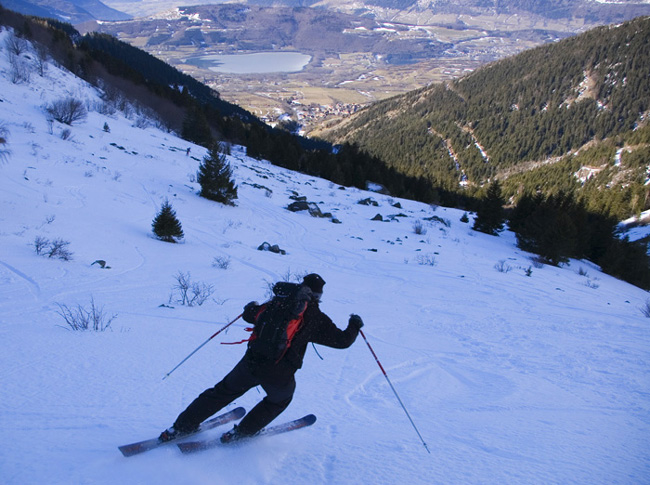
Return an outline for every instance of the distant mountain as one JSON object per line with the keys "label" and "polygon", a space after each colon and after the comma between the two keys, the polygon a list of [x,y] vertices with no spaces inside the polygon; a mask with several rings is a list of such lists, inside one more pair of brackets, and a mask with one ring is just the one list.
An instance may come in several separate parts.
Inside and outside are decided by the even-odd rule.
{"label": "distant mountain", "polygon": [[[105,23],[95,26],[94,30],[104,32],[123,39],[147,38],[146,47],[168,50],[197,46],[197,55],[201,55],[199,48],[208,48],[225,52],[258,51],[285,49],[293,49],[315,55],[320,51],[338,54],[358,52],[371,52],[375,55],[421,59],[441,55],[451,44],[410,35],[408,26],[401,26],[391,38],[385,38],[379,33],[384,26],[374,20],[320,9],[300,8],[244,6],[240,4],[224,4],[183,7],[176,17],[136,19],[127,22]],[[404,34],[398,38],[397,32]]]}
{"label": "distant mountain", "polygon": [[22,0],[3,0],[2,5],[6,8],[23,14],[56,19],[73,24],[95,20],[113,21],[120,20],[128,20],[132,16],[114,9],[97,0],[34,0],[30,1]]}
{"label": "distant mountain", "polygon": [[[550,19],[560,19],[583,18],[589,24],[597,23],[601,24],[621,21],[648,14],[649,2],[644,0],[620,0],[612,1],[590,0],[364,0],[352,2],[348,0],[240,0],[238,3],[268,7],[314,7],[370,17],[376,20],[425,24],[436,15],[488,16],[501,15],[538,16]],[[118,5],[135,16],[143,16],[177,7],[197,5],[231,3],[217,0],[193,0],[185,1],[163,0],[132,0],[127,3],[123,0],[105,0],[108,5]],[[525,22],[526,18],[518,18],[517,22]]]}
{"label": "distant mountain", "polygon": [[322,136],[335,143],[354,142],[407,175],[428,177],[436,184],[461,193],[474,193],[489,180],[500,178],[509,197],[515,197],[523,191],[574,192],[587,197],[592,207],[622,217],[650,208],[650,76],[650,17],[644,17],[624,24],[598,28],[578,36],[527,51],[514,57],[493,63],[455,82],[435,85],[372,105]]}
{"label": "distant mountain", "polygon": [[[238,103],[272,123],[289,117],[300,125],[302,131],[311,135],[321,122],[345,115],[363,105],[436,82],[451,80],[488,62],[507,57],[544,43],[552,43],[600,25],[625,21],[643,15],[650,15],[650,3],[628,2],[605,3],[582,0],[563,1],[463,0],[453,1],[371,0],[350,2],[345,0],[238,0],[225,2],[217,0],[102,0],[135,16],[132,21],[92,23],[77,26],[82,32],[97,31],[109,33],[132,45],[136,45],[211,86],[218,86],[224,98]],[[295,50],[312,57],[297,73],[265,73],[264,79],[250,73],[233,73],[205,62],[205,55],[224,55],[276,50]],[[300,100],[300,105],[286,102],[289,98]]]}
{"label": "distant mountain", "polygon": [[244,2],[252,5],[304,7],[316,5],[320,8],[325,8],[374,18],[378,20],[412,23],[426,23],[433,16],[446,14],[467,16],[504,15],[512,15],[537,16],[553,20],[579,18],[583,18],[587,24],[599,24],[617,22],[648,14],[650,7],[647,1],[635,0],[602,1],[596,0],[364,0],[360,2],[350,2],[346,0],[250,0]]}

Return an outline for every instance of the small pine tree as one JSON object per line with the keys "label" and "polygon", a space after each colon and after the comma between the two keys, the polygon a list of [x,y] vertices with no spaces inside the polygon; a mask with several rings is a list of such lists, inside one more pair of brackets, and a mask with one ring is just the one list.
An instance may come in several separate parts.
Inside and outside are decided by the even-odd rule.
{"label": "small pine tree", "polygon": [[173,210],[169,201],[165,200],[159,213],[157,214],[152,223],[152,228],[154,233],[159,239],[163,241],[175,243],[184,238],[184,235],[180,221],[177,219],[175,211]]}
{"label": "small pine tree", "polygon": [[232,170],[220,143],[218,143],[212,146],[200,165],[197,174],[197,180],[201,187],[200,196],[218,202],[229,205],[234,205],[234,201],[237,197],[237,189],[232,178]]}
{"label": "small pine tree", "polygon": [[498,181],[494,181],[489,186],[487,190],[486,196],[482,201],[476,213],[476,218],[474,224],[473,229],[482,232],[493,235],[497,235],[503,228],[505,219],[503,206],[504,202],[502,197],[500,185]]}

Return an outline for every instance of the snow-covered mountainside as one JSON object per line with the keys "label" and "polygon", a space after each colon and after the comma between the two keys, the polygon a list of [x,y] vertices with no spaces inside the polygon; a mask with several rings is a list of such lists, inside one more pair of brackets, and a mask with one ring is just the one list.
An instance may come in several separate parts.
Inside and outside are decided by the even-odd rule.
{"label": "snow-covered mountainside", "polygon": [[[22,76],[10,64],[3,31],[0,35],[0,119],[10,152],[0,165],[0,483],[7,484],[283,484],[582,483],[587,484],[644,483],[650,475],[650,321],[640,310],[648,307],[648,293],[606,275],[587,262],[573,261],[565,267],[534,267],[529,255],[517,249],[512,232],[493,237],[472,231],[461,212],[339,186],[251,159],[237,146],[228,158],[240,193],[235,208],[200,199],[194,175],[206,150],[123,114],[107,115],[99,91],[51,64],[39,76],[30,50],[19,55]],[[342,328],[352,312],[365,319],[365,333],[432,453],[428,455],[362,339],[346,350],[309,349],[292,404],[278,421],[313,413],[319,417],[314,426],[285,435],[263,438],[240,447],[211,450],[189,457],[168,446],[137,457],[123,458],[116,446],[158,435],[200,391],[215,384],[242,355],[244,347],[219,345],[247,338],[241,321],[206,345],[166,380],[161,377],[253,300],[264,301],[270,282],[298,277],[309,272],[319,272],[327,282],[321,307]],[[179,245],[153,238],[151,223],[165,199],[172,204],[186,236]],[[70,126],[48,122],[43,107],[69,95],[89,108],[88,117]],[[92,306],[110,328],[102,332],[71,332],[61,313]],[[180,305],[179,274],[212,293],[202,305]],[[333,217],[319,218],[286,210],[297,194]],[[264,394],[253,390],[231,406],[252,407]],[[56,241],[71,257],[46,256]],[[279,246],[286,254],[257,250],[264,242]],[[371,197],[378,206],[357,203]]]}

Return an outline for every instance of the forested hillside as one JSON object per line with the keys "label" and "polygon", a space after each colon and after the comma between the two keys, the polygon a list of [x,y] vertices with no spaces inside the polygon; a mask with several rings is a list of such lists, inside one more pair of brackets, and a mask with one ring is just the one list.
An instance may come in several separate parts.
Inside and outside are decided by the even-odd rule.
{"label": "forested hillside", "polygon": [[5,8],[13,10],[24,14],[52,18],[73,23],[79,23],[91,20],[103,20],[107,21],[124,20],[131,18],[131,16],[123,12],[114,9],[110,7],[98,0],[3,0],[2,4]]}
{"label": "forested hillside", "polygon": [[513,202],[527,190],[550,194],[560,190],[574,193],[586,198],[588,206],[620,218],[638,213],[650,206],[648,179],[650,133],[646,125],[650,107],[650,18],[645,17],[619,25],[599,28],[552,45],[540,47],[489,65],[453,83],[431,86],[372,106],[326,136],[333,142],[355,142],[403,173],[428,179],[450,191],[473,195],[490,179],[501,178],[505,195]]}
{"label": "forested hillside", "polygon": [[106,101],[119,105],[123,100],[137,106],[166,129],[181,134],[186,140],[208,147],[218,141],[244,145],[250,156],[267,159],[280,166],[329,179],[340,184],[363,188],[369,180],[387,187],[393,195],[414,198],[421,196],[422,200],[430,201],[438,197],[429,181],[406,176],[377,159],[349,144],[334,150],[329,143],[300,137],[281,128],[271,128],[243,108],[220,99],[219,93],[151,55],[105,34],[91,33],[82,36],[73,26],[55,20],[24,16],[0,6],[0,24],[15,29],[19,37],[25,38],[38,44],[44,57],[50,56],[57,62],[86,80],[104,89]]}

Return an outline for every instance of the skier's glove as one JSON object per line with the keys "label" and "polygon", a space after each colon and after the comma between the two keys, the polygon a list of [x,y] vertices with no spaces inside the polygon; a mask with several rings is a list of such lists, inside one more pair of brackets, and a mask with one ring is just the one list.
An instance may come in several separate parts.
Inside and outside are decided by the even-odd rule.
{"label": "skier's glove", "polygon": [[258,305],[260,304],[256,301],[252,301],[245,305],[244,310],[245,311],[250,311],[256,307],[260,306]]}
{"label": "skier's glove", "polygon": [[354,327],[358,330],[362,328],[364,324],[360,316],[356,315],[357,314],[352,314],[350,317],[349,321],[349,325]]}
{"label": "skier's glove", "polygon": [[250,323],[254,323],[255,318],[259,305],[257,301],[252,301],[245,305],[243,315],[242,315],[244,320]]}

